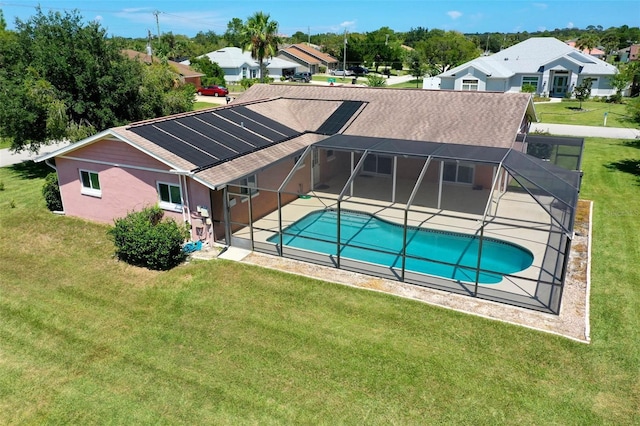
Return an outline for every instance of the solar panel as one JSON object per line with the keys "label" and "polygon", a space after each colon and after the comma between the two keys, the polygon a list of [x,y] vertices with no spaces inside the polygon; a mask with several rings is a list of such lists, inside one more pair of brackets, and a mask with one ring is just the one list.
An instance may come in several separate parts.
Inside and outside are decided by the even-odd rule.
{"label": "solar panel", "polygon": [[212,166],[291,138],[300,133],[242,106],[165,120],[133,127],[129,130],[146,139],[194,164],[199,168]]}
{"label": "solar panel", "polygon": [[245,117],[262,125],[265,129],[269,129],[281,135],[280,138],[289,138],[298,135],[299,132],[271,119],[264,116],[243,106],[238,107],[230,110],[236,115]]}
{"label": "solar panel", "polygon": [[146,125],[136,128],[132,128],[131,131],[144,138],[149,140],[199,167],[209,164],[216,161],[210,154],[204,153],[193,146],[182,141],[172,135],[166,133],[152,125]]}
{"label": "solar panel", "polygon": [[352,117],[358,109],[365,103],[361,101],[344,101],[325,122],[318,128],[317,133],[328,135],[337,134]]}

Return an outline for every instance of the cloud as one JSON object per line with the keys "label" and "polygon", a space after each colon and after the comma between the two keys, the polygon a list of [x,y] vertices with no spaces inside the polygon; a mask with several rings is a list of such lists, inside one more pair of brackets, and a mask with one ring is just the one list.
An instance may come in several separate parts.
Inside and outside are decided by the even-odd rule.
{"label": "cloud", "polygon": [[94,21],[97,22],[103,21],[103,17],[101,15],[97,15],[96,17],[95,15]]}
{"label": "cloud", "polygon": [[345,21],[340,24],[339,25],[340,28],[350,28],[355,26],[356,22],[357,21]]}
{"label": "cloud", "polygon": [[537,31],[542,32],[546,31],[548,29],[544,26],[539,26],[537,29]]}
{"label": "cloud", "polygon": [[458,11],[450,11],[446,13],[450,18],[454,19],[454,20],[462,16],[462,13]]}
{"label": "cloud", "polygon": [[568,22],[567,24],[567,28],[574,28],[574,23],[572,22]]}
{"label": "cloud", "polygon": [[541,10],[546,10],[548,7],[548,5],[544,3],[533,3],[533,6],[538,9]]}

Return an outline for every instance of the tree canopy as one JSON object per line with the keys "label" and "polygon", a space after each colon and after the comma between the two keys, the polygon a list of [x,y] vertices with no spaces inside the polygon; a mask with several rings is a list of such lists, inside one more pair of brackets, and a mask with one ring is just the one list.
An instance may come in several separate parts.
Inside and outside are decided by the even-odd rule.
{"label": "tree canopy", "polygon": [[63,13],[53,12],[45,14],[38,8],[36,15],[25,21],[16,20],[16,32],[0,30],[0,84],[3,89],[0,93],[0,136],[12,139],[12,149],[19,151],[25,149],[36,151],[49,141],[63,139],[78,140],[101,130],[129,122],[177,112],[191,110],[193,103],[193,87],[180,85],[179,76],[165,64],[148,65],[139,61],[130,60],[120,53],[119,47],[106,38],[106,32],[96,21],[85,25],[76,11]]}
{"label": "tree canopy", "polygon": [[473,42],[460,33],[453,31],[431,30],[432,35],[425,40],[417,43],[416,48],[422,55],[430,70],[431,74],[438,74],[443,72],[450,68],[460,65],[477,57],[480,56],[480,50]]}

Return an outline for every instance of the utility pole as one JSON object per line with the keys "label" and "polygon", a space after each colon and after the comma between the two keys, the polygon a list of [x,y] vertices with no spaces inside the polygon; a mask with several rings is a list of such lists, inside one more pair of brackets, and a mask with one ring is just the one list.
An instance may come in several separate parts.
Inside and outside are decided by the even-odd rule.
{"label": "utility pole", "polygon": [[159,21],[159,17],[158,17],[161,12],[157,10],[156,9],[153,13],[153,15],[155,15],[156,22],[157,28],[157,36],[159,40],[160,38],[160,32]]}
{"label": "utility pole", "polygon": [[344,44],[343,63],[343,80],[346,75],[346,65],[347,45],[347,31],[345,28],[344,37]]}

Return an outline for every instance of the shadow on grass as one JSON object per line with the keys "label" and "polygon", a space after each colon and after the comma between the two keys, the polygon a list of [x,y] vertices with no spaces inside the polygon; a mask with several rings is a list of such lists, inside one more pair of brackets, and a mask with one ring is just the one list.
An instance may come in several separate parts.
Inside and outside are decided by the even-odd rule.
{"label": "shadow on grass", "polygon": [[633,148],[640,149],[640,139],[635,139],[637,140],[632,140],[624,141],[623,144],[624,146]]}
{"label": "shadow on grass", "polygon": [[628,159],[610,163],[604,166],[613,171],[619,171],[631,174],[635,176],[638,184],[640,185],[640,160],[634,159]]}
{"label": "shadow on grass", "polygon": [[43,162],[39,163],[35,163],[33,160],[29,160],[7,167],[17,173],[21,177],[25,179],[35,179],[44,178],[50,173],[54,171]]}

